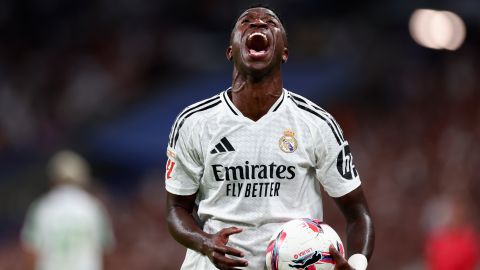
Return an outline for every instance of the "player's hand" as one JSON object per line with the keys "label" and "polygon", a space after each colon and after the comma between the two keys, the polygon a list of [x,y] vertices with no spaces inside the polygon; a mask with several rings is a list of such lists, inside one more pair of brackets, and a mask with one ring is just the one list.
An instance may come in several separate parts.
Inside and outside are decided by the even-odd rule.
{"label": "player's hand", "polygon": [[244,267],[248,265],[248,261],[244,259],[233,259],[226,256],[227,255],[231,255],[237,257],[242,257],[245,255],[241,251],[226,245],[228,243],[230,235],[240,233],[242,229],[234,227],[230,227],[221,230],[215,234],[211,234],[209,238],[203,243],[203,252],[218,269],[225,270],[229,270],[240,269],[236,267]]}
{"label": "player's hand", "polygon": [[333,259],[335,262],[335,266],[334,270],[356,270],[350,266],[347,261],[333,245],[330,245],[329,250],[330,254],[332,255]]}

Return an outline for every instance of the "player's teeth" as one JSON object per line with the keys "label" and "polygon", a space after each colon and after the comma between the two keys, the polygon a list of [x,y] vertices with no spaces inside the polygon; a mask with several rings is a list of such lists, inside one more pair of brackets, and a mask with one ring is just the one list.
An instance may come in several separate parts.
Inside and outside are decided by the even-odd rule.
{"label": "player's teeth", "polygon": [[266,53],[266,52],[265,50],[257,51],[256,51],[252,49],[250,49],[249,52],[250,54],[255,55],[260,55]]}
{"label": "player's teeth", "polygon": [[249,38],[253,38],[253,37],[258,35],[259,36],[260,36],[265,39],[267,39],[266,35],[262,33],[256,32],[254,33],[252,33],[249,37]]}

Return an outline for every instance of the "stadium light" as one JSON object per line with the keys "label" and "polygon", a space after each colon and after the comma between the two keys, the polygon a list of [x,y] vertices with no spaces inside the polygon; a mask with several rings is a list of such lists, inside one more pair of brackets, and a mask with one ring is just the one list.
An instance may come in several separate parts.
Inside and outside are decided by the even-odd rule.
{"label": "stadium light", "polygon": [[448,11],[440,11],[429,9],[417,9],[412,14],[410,18],[409,27],[410,33],[413,39],[419,44],[425,47],[433,49],[437,49],[456,50],[461,46],[466,36],[466,28],[462,19],[455,13]]}

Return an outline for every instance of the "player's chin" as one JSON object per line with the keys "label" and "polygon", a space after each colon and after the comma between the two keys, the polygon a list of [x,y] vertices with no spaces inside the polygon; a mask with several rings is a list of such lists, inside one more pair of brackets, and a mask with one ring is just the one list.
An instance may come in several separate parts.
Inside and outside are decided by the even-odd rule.
{"label": "player's chin", "polygon": [[272,55],[268,54],[263,57],[251,57],[250,55],[246,55],[246,57],[244,57],[244,64],[247,69],[253,72],[260,72],[268,70],[272,69],[271,68],[274,63]]}
{"label": "player's chin", "polygon": [[264,73],[272,68],[270,63],[260,62],[253,62],[251,63],[247,63],[246,67],[250,72],[251,73]]}

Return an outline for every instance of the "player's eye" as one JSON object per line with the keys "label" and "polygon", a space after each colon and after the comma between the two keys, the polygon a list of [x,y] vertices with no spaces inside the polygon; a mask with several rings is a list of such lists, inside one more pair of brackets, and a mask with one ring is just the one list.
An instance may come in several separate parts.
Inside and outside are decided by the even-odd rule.
{"label": "player's eye", "polygon": [[276,22],[270,19],[270,20],[267,21],[268,24],[275,26],[277,26]]}
{"label": "player's eye", "polygon": [[243,24],[248,23],[250,23],[250,20],[248,19],[244,19],[240,22]]}

